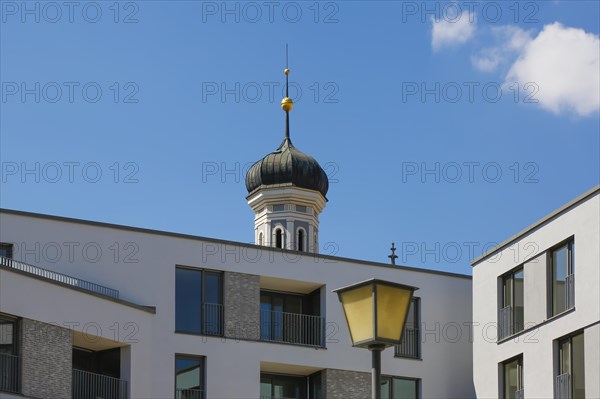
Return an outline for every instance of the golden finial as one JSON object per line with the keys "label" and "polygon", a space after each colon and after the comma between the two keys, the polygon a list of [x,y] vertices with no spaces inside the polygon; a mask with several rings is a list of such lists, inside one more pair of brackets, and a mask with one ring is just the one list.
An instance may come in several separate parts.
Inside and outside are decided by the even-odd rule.
{"label": "golden finial", "polygon": [[290,69],[286,68],[284,71],[285,76],[286,75],[289,75],[290,71]]}
{"label": "golden finial", "polygon": [[286,97],[282,99],[281,104],[282,109],[286,112],[288,112],[292,110],[294,104],[293,103],[292,99],[288,97]]}

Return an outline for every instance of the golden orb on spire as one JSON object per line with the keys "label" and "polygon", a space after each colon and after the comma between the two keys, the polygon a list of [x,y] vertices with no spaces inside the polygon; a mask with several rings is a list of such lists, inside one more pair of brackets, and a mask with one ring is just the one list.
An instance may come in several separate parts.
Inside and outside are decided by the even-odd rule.
{"label": "golden orb on spire", "polygon": [[290,69],[286,68],[285,70],[284,68],[284,73],[285,75],[289,75],[290,73]]}
{"label": "golden orb on spire", "polygon": [[282,109],[286,112],[288,112],[292,110],[294,104],[291,98],[287,97],[286,97],[282,99],[281,104]]}

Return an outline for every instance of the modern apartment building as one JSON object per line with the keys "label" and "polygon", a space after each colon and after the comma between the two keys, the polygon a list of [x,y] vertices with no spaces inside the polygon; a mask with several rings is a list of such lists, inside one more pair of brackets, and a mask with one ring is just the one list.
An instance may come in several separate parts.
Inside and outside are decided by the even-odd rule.
{"label": "modern apartment building", "polygon": [[600,398],[600,187],[599,185],[499,245],[485,255],[473,261],[473,304],[474,340],[474,382],[477,398],[551,398]]}
{"label": "modern apartment building", "polygon": [[10,210],[0,210],[0,397],[89,399],[167,398],[188,399],[215,398],[260,398],[264,399],[307,398],[367,398],[371,391],[371,357],[367,350],[352,347],[343,312],[334,289],[374,277],[418,287],[401,345],[382,352],[382,395],[386,398],[473,398],[471,325],[471,280],[468,276],[319,254],[318,217],[327,202],[328,178],[315,159],[299,151],[290,141],[289,114],[293,104],[287,97],[281,104],[286,114],[285,138],[279,148],[256,163],[246,175],[247,200],[255,215],[255,244],[250,244]]}

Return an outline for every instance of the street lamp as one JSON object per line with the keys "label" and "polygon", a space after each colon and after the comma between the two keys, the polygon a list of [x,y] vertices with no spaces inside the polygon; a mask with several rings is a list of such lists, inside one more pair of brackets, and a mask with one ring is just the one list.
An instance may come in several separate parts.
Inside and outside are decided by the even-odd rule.
{"label": "street lamp", "polygon": [[381,397],[380,389],[381,369],[381,351],[388,347],[400,344],[405,323],[413,293],[418,288],[406,285],[375,279],[369,280],[334,290],[337,294],[343,308],[353,346],[368,349],[372,352],[372,398],[377,399]]}

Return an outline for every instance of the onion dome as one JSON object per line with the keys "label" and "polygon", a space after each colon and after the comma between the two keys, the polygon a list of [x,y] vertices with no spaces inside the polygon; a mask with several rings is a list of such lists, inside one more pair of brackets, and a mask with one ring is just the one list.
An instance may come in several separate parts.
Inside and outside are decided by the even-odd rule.
{"label": "onion dome", "polygon": [[287,135],[278,149],[266,156],[254,164],[249,170],[246,176],[246,187],[249,193],[261,187],[266,187],[278,185],[290,185],[320,192],[325,197],[329,187],[328,178],[325,172],[314,158],[296,149]]}

